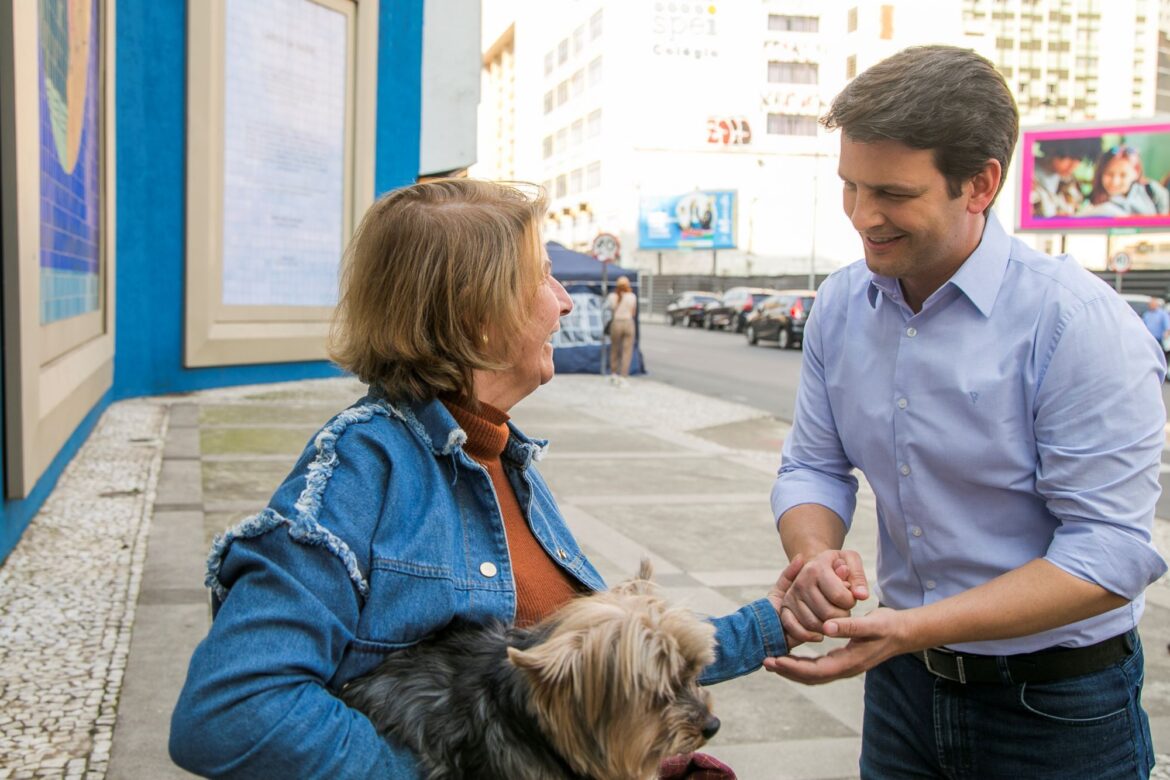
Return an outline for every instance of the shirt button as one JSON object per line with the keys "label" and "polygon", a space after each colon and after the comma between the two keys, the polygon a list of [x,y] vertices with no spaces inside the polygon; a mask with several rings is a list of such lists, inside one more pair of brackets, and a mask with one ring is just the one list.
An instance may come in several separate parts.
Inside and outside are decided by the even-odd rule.
{"label": "shirt button", "polygon": [[920,527],[914,526],[916,527],[912,527],[911,532],[913,536],[918,537],[922,536],[923,532]]}
{"label": "shirt button", "polygon": [[899,472],[904,476],[908,476],[911,472],[909,465],[905,464],[900,466]]}
{"label": "shirt button", "polygon": [[495,564],[488,562],[482,562],[479,568],[481,574],[486,577],[490,578],[496,576],[498,570]]}
{"label": "shirt button", "polygon": [[905,332],[907,336],[912,338],[916,336],[918,331],[913,327],[908,327]]}
{"label": "shirt button", "polygon": [[905,398],[901,398],[897,400],[897,405],[899,409],[905,409],[908,405],[908,400]]}
{"label": "shirt button", "polygon": [[928,580],[924,583],[927,590],[933,590],[936,586],[936,582],[933,580]]}

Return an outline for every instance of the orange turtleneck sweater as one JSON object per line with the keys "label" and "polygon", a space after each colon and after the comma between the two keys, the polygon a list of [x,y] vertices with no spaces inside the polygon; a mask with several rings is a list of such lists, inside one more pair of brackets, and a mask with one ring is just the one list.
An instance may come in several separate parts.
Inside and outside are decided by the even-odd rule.
{"label": "orange turtleneck sweater", "polygon": [[477,414],[446,398],[442,401],[468,437],[464,450],[488,470],[502,515],[516,590],[516,624],[523,626],[535,623],[581,592],[575,580],[551,558],[537,540],[526,522],[514,490],[505,473],[501,459],[509,434],[507,414],[487,404],[481,403]]}

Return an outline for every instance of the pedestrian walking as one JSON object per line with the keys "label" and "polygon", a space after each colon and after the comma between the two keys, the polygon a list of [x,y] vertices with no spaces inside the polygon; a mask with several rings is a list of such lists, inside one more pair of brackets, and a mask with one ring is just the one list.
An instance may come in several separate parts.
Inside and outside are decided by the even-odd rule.
{"label": "pedestrian walking", "polygon": [[[821,287],[805,335],[802,373],[792,432],[786,441],[771,500],[784,548],[809,560],[786,596],[781,620],[801,640],[819,632],[849,642],[816,659],[788,656],[765,665],[792,680],[815,684],[866,672],[861,777],[1051,777],[1092,779],[1146,777],[1154,766],[1149,723],[1140,701],[1144,660],[1136,627],[1144,606],[1143,590],[1168,569],[1151,540],[1165,419],[1161,388],[1165,357],[1114,291],[1068,257],[1048,257],[1007,234],[992,209],[1018,138],[1018,114],[1010,90],[993,64],[971,51],[944,45],[906,49],[860,74],[835,99],[821,123],[841,131],[839,168],[846,214],[861,237],[865,259],[835,272]],[[870,585],[857,553],[841,553],[856,505],[856,468],[863,472],[877,498],[879,607],[865,616],[847,616]],[[831,569],[841,556],[851,564],[850,586],[842,583]]]}
{"label": "pedestrian walking", "polygon": [[607,296],[606,308],[610,315],[610,380],[621,386],[627,386],[634,347],[636,331],[635,321],[638,302],[637,296],[633,291],[628,277],[623,275],[617,278],[614,291]]}

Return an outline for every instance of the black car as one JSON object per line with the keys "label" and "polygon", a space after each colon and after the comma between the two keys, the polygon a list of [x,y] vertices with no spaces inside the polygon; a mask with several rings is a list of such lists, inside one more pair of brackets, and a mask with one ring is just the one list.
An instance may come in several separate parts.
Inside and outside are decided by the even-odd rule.
{"label": "black car", "polygon": [[816,294],[813,290],[784,290],[766,298],[758,304],[748,318],[745,329],[745,334],[749,344],[756,345],[760,340],[775,341],[782,348],[796,348],[802,344],[805,323],[811,310]]}
{"label": "black car", "polygon": [[782,292],[775,289],[747,287],[732,287],[723,294],[721,301],[715,304],[708,304],[704,312],[703,325],[708,329],[721,329],[732,328],[736,333],[743,332],[747,318],[757,304],[770,296]]}
{"label": "black car", "polygon": [[671,326],[682,324],[688,327],[702,324],[705,307],[709,304],[718,302],[719,298],[715,293],[706,291],[685,291],[667,303],[666,312]]}

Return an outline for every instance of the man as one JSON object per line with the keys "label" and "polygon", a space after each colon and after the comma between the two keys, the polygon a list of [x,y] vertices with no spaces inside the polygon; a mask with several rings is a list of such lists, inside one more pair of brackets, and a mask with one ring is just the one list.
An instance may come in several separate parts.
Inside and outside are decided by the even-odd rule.
{"label": "man", "polygon": [[1038,217],[1075,216],[1086,200],[1080,183],[1074,174],[1085,158],[1093,159],[1100,151],[1099,142],[1094,139],[1083,139],[1077,138],[1040,142],[1040,154],[1035,160],[1031,195],[1032,215]]}
{"label": "man", "polygon": [[[1167,569],[1150,541],[1166,415],[1160,393],[1165,360],[1115,293],[1068,257],[1049,257],[1008,236],[991,209],[1005,177],[1018,132],[1018,113],[1008,88],[990,62],[967,50],[932,45],[904,50],[858,76],[835,100],[822,123],[841,132],[839,169],[846,213],[862,240],[865,259],[833,274],[821,287],[805,336],[801,385],[771,502],[786,552],[807,560],[784,600],[781,623],[800,642],[833,635],[850,641],[820,658],[772,658],[765,666],[791,679],[814,684],[866,672],[861,771],[863,778],[1146,777],[1153,765],[1148,719],[1140,704],[1143,658],[1135,629],[1143,609],[1143,590]],[[859,555],[841,550],[857,503],[854,467],[863,471],[875,493],[879,528],[879,607],[864,617],[847,614],[868,593]]]}
{"label": "man", "polygon": [[1150,297],[1147,310],[1142,316],[1143,323],[1160,346],[1164,344],[1167,333],[1170,329],[1170,315],[1163,306],[1163,300],[1157,297]]}

